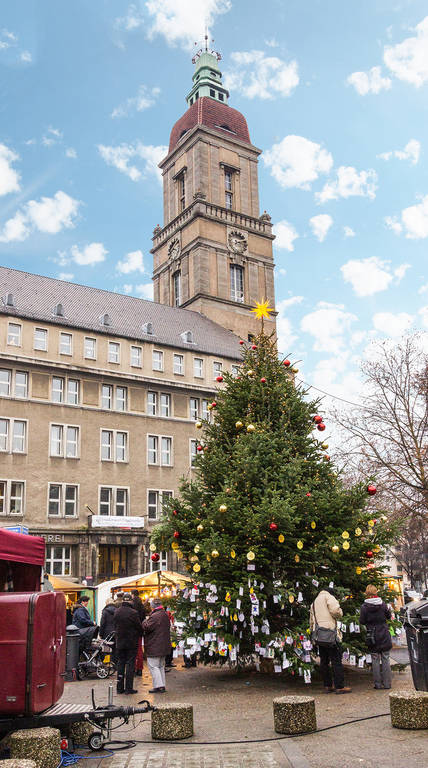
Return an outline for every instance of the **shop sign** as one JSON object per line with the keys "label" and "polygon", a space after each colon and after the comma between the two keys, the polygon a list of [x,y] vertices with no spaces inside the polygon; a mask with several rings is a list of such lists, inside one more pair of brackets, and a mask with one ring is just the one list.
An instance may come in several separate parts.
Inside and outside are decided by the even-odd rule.
{"label": "shop sign", "polygon": [[126,530],[138,528],[144,528],[144,517],[130,516],[118,516],[96,515],[92,515],[91,521],[92,523],[92,528],[109,528],[126,529]]}

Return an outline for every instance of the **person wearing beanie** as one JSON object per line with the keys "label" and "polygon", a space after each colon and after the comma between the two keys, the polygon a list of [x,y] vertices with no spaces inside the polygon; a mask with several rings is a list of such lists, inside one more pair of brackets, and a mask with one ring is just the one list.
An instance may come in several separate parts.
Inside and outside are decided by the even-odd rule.
{"label": "person wearing beanie", "polygon": [[149,693],[165,693],[165,659],[171,651],[170,624],[169,618],[163,607],[162,602],[158,597],[152,600],[152,612],[143,623],[144,643],[148,666],[152,677],[153,686]]}
{"label": "person wearing beanie", "polygon": [[135,662],[137,654],[139,638],[143,635],[142,625],[137,612],[133,606],[131,593],[124,593],[120,607],[115,610],[113,621],[114,625],[116,641],[117,669],[117,693],[133,694],[139,692],[133,686],[135,670]]}
{"label": "person wearing beanie", "polygon": [[318,646],[320,662],[320,669],[323,680],[325,693],[347,694],[352,690],[349,686],[345,686],[344,675],[344,670],[342,662],[342,648],[341,643],[342,635],[337,626],[337,620],[341,618],[343,613],[339,603],[334,594],[334,589],[325,586],[318,594],[310,608],[310,628],[312,633],[317,626],[336,631],[336,642],[330,646]]}
{"label": "person wearing beanie", "polygon": [[366,598],[360,610],[360,623],[366,626],[367,634],[366,639],[368,650],[372,657],[372,668],[374,687],[376,689],[391,689],[391,673],[389,655],[390,650],[392,646],[392,639],[387,624],[387,620],[391,618],[391,610],[382,600],[378,595],[378,589],[374,584],[368,584],[365,592]]}

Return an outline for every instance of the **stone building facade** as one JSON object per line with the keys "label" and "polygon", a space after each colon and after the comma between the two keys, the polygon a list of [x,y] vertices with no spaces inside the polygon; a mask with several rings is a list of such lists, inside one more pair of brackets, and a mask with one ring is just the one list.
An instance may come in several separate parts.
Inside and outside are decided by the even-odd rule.
{"label": "stone building facade", "polygon": [[[164,226],[155,228],[153,243],[155,302],[148,301],[0,267],[0,526],[23,525],[47,540],[47,571],[96,583],[105,579],[146,571],[153,567],[148,546],[151,528],[161,516],[163,499],[177,494],[181,477],[192,475],[192,461],[197,449],[196,420],[209,417],[209,409],[224,370],[237,374],[241,355],[240,338],[248,340],[258,329],[250,308],[265,298],[274,306],[271,220],[267,214],[259,215],[257,162],[260,151],[251,144],[245,118],[227,104],[228,93],[222,85],[216,56],[206,50],[197,60],[186,113],[172,128],[168,157],[161,163],[164,177]],[[161,553],[160,567],[177,567],[172,553]],[[274,331],[274,320],[265,323]]]}

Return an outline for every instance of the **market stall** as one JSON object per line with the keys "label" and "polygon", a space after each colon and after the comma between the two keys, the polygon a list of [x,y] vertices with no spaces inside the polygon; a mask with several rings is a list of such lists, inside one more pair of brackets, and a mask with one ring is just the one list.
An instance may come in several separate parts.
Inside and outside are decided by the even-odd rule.
{"label": "market stall", "polygon": [[45,540],[41,537],[31,536],[0,528],[0,592],[36,592],[40,591],[41,579],[41,572],[45,559]]}
{"label": "market stall", "polygon": [[157,596],[168,598],[174,596],[178,590],[186,586],[191,580],[189,576],[173,571],[159,570],[103,582],[96,587],[97,593],[97,612],[98,622],[100,621],[101,613],[106,601],[109,597],[113,597],[120,591],[130,591],[137,588],[142,600],[150,599]]}
{"label": "market stall", "polygon": [[50,575],[49,580],[55,591],[63,592],[66,598],[67,618],[67,624],[71,623],[73,609],[81,596],[86,595],[89,597],[89,602],[87,607],[93,619],[95,620],[95,588],[86,585],[82,583],[74,582],[63,577]]}

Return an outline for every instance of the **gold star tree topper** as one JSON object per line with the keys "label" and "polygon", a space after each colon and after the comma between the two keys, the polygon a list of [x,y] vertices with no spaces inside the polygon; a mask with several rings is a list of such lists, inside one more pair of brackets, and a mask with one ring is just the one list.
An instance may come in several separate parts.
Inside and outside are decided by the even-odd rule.
{"label": "gold star tree topper", "polygon": [[273,312],[273,309],[269,307],[269,302],[270,301],[266,300],[260,303],[256,302],[256,307],[251,310],[255,315],[256,318],[263,320],[263,318],[270,319],[270,313]]}

